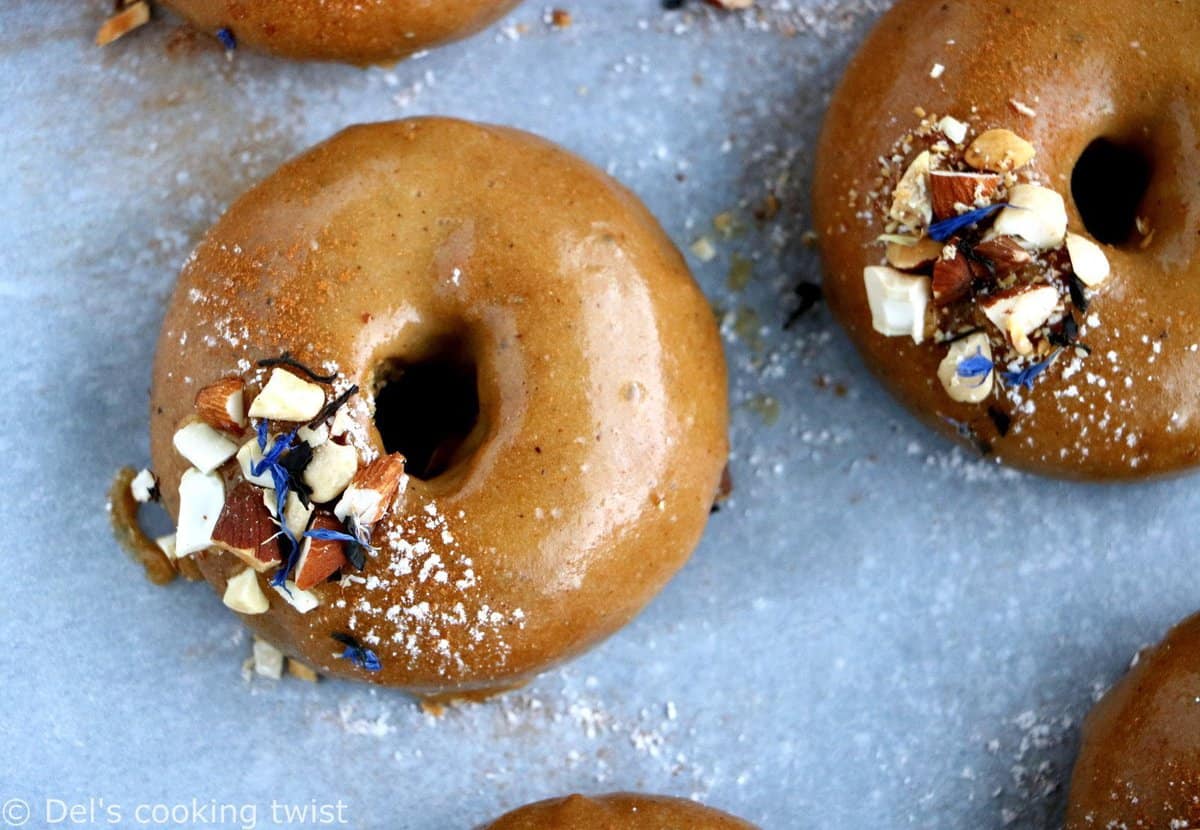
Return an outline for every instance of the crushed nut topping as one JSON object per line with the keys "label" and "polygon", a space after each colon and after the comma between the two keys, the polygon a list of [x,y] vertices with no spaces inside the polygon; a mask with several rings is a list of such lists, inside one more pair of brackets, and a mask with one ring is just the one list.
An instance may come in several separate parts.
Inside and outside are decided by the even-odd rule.
{"label": "crushed nut topping", "polygon": [[1091,350],[1079,340],[1086,327],[1100,324],[1097,315],[1087,313],[1091,295],[1110,277],[1110,265],[1102,247],[1083,234],[1069,232],[1064,197],[1038,177],[1034,164],[1038,152],[1032,143],[1007,128],[982,130],[951,115],[925,114],[918,127],[895,144],[890,155],[882,157],[878,188],[870,194],[870,220],[880,225],[881,260],[864,268],[863,280],[875,330],[887,336],[909,336],[918,344],[930,339],[945,354],[936,373],[951,401],[994,408],[997,395],[1019,405],[1022,393],[1044,378],[1065,350],[1085,359]]}

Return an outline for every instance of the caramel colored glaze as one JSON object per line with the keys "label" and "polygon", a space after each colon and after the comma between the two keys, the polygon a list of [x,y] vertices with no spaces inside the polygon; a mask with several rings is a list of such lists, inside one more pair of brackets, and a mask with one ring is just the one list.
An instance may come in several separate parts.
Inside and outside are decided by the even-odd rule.
{"label": "caramel colored glaze", "polygon": [[[816,223],[826,264],[826,297],[870,367],[905,405],[948,436],[959,437],[949,418],[969,425],[1002,462],[1042,474],[1087,479],[1133,478],[1193,467],[1200,459],[1200,351],[1191,350],[1200,338],[1200,92],[1200,16],[1191,2],[1102,3],[1091,0],[1009,0],[1003,4],[902,0],[882,18],[851,63],[831,105],[820,142],[814,193]],[[1032,166],[1066,199],[1071,230],[1084,229],[1069,189],[1074,162],[1095,138],[1104,137],[1141,147],[1153,165],[1152,179],[1139,212],[1156,231],[1146,248],[1104,246],[1114,273],[1091,304],[1101,323],[1086,334],[1093,351],[1076,380],[1079,398],[1055,397],[1067,384],[1046,377],[1029,396],[1035,412],[1018,414],[1007,437],[1002,438],[984,406],[952,402],[935,375],[945,347],[875,333],[861,275],[865,266],[882,263],[881,226],[856,217],[878,173],[878,158],[917,123],[915,108],[968,121],[976,131],[1005,126],[1032,142],[1039,152]],[[1011,98],[1034,107],[1036,118],[1017,113]],[[935,62],[946,67],[940,80],[929,77]]]}
{"label": "caramel colored glaze", "polygon": [[1066,830],[1085,830],[1089,828],[1164,828],[1200,827],[1200,615],[1195,615],[1176,625],[1159,645],[1140,654],[1135,666],[1095,706],[1084,722],[1082,744],[1072,778]]}
{"label": "caramel colored glaze", "polygon": [[521,808],[502,817],[482,830],[755,830],[753,825],[722,812],[683,799],[623,793],[592,797],[577,795],[543,801]]}
{"label": "caramel colored glaze", "polygon": [[224,27],[233,32],[239,45],[293,59],[338,61],[359,65],[392,63],[421,50],[465,37],[486,27],[515,7],[521,0],[165,0],[169,5],[201,29],[212,32]]}
{"label": "caramel colored glaze", "polygon": [[[598,170],[549,142],[515,130],[433,118],[352,127],[297,158],[238,200],[205,238],[182,272],[166,315],[156,357],[152,395],[152,452],[168,511],[177,516],[177,486],[186,465],[170,441],[199,387],[285,350],[315,367],[332,360],[371,402],[377,366],[388,359],[417,362],[450,341],[474,357],[481,413],[469,453],[441,476],[409,482],[407,494],[374,529],[380,553],[366,564],[367,584],[318,585],[323,605],[302,617],[269,587],[270,611],[243,619],[256,634],[326,674],[348,676],[446,698],[509,688],[611,634],[637,613],[684,563],[702,533],[728,451],[725,365],[713,315],[677,250],[635,196]],[[377,652],[383,668],[371,675],[335,657],[331,632],[352,632]],[[218,591],[241,566],[232,555],[200,553],[203,574]],[[370,448],[381,452],[383,443],[365,407],[358,417]],[[419,539],[429,548],[415,553],[403,546]],[[412,572],[396,567],[408,556]]]}

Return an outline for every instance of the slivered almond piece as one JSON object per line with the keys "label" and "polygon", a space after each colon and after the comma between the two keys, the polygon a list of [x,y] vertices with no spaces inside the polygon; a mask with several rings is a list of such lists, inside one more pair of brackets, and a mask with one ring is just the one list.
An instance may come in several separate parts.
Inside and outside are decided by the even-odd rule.
{"label": "slivered almond piece", "polygon": [[1046,285],[1030,285],[1016,288],[994,295],[979,302],[980,306],[989,320],[1006,335],[1018,353],[1027,356],[1035,352],[1029,336],[1044,324],[1059,306],[1059,294],[1053,287]]}
{"label": "slivered almond piece", "polygon": [[912,245],[906,245],[895,242],[887,242],[886,257],[888,262],[892,267],[904,270],[911,270],[930,263],[938,259],[945,244],[928,237],[923,237]]}
{"label": "slivered almond piece", "polygon": [[[298,588],[306,591],[319,584],[340,569],[347,566],[349,562],[345,554],[345,542],[338,540],[323,540],[305,536],[303,540],[295,572],[295,583]],[[345,532],[341,523],[331,514],[323,510],[315,512],[311,530],[329,530]]]}
{"label": "slivered almond piece", "polygon": [[1111,268],[1107,257],[1101,248],[1088,238],[1072,233],[1066,233],[1066,245],[1074,273],[1089,288],[1097,287],[1109,277]]}
{"label": "slivered almond piece", "polygon": [[1036,150],[1029,142],[1007,129],[992,129],[981,134],[973,141],[966,151],[965,160],[972,168],[997,173],[1016,170],[1028,164],[1036,154]]}
{"label": "slivered almond piece", "polygon": [[927,149],[914,158],[895,187],[889,217],[900,225],[911,229],[915,229],[929,224],[932,212],[929,191],[929,177],[931,162],[931,154]]}
{"label": "slivered almond piece", "polygon": [[235,555],[255,570],[263,572],[281,563],[280,541],[276,537],[278,531],[263,500],[261,489],[243,480],[227,495],[224,508],[212,533],[212,542],[216,546]]}
{"label": "slivered almond piece", "polygon": [[150,19],[150,5],[144,0],[138,0],[109,17],[100,27],[95,37],[95,44],[102,47],[111,43],[126,34],[148,23]]}
{"label": "slivered almond piece", "polygon": [[195,408],[200,418],[211,427],[240,436],[246,424],[244,401],[244,381],[237,377],[226,377],[205,387],[198,392],[195,399]]}
{"label": "slivered almond piece", "polygon": [[934,264],[932,280],[932,294],[935,304],[941,306],[949,305],[967,298],[970,294],[972,279],[971,271],[966,257],[957,251],[952,259],[938,259]]}
{"label": "slivered almond piece", "polygon": [[319,681],[319,675],[309,666],[292,658],[288,658],[286,662],[286,669],[288,673],[297,678],[306,682],[315,683]]}
{"label": "slivered almond piece", "polygon": [[930,188],[933,213],[936,219],[944,219],[959,215],[969,209],[984,206],[992,201],[1002,182],[1002,176],[988,173],[963,173],[943,171],[932,171],[930,175]]}
{"label": "slivered almond piece", "polygon": [[250,417],[292,422],[306,422],[316,417],[325,403],[325,390],[320,386],[283,369],[274,368],[266,384],[252,402],[248,413]]}
{"label": "slivered almond piece", "polygon": [[993,391],[995,378],[994,367],[983,374],[968,376],[960,373],[960,364],[969,359],[979,357],[991,363],[993,357],[990,343],[986,334],[982,332],[978,332],[951,343],[948,352],[939,365],[937,374],[950,398],[954,401],[968,403],[979,403],[988,398]]}
{"label": "slivered almond piece", "polygon": [[1024,247],[1031,250],[1050,250],[1060,247],[1064,243],[1068,221],[1063,197],[1052,189],[1038,185],[1023,183],[1012,187],[1008,196],[1009,206],[1002,209],[995,219],[992,230],[996,234],[1017,237]]}
{"label": "slivered almond piece", "polygon": [[358,525],[371,525],[380,519],[387,511],[398,492],[402,492],[408,480],[404,473],[405,457],[398,452],[378,458],[359,471],[334,508],[334,515],[343,522],[352,517]]}

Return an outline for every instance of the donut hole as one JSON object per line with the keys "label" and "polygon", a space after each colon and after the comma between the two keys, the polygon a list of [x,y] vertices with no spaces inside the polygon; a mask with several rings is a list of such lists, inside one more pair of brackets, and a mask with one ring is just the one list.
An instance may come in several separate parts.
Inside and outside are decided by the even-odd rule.
{"label": "donut hole", "polygon": [[1151,179],[1152,167],[1148,157],[1141,148],[1102,137],[1091,142],[1078,159],[1073,170],[1071,182],[1072,195],[1087,231],[1099,242],[1116,246],[1126,245],[1133,238],[1139,211]]}
{"label": "donut hole", "polygon": [[402,453],[406,459],[406,472],[415,478],[428,481],[438,477],[455,466],[469,454],[471,437],[479,420],[480,413],[476,366],[457,348],[443,348],[429,358],[414,362],[394,359],[383,362],[376,371],[375,394],[375,423],[386,451]]}

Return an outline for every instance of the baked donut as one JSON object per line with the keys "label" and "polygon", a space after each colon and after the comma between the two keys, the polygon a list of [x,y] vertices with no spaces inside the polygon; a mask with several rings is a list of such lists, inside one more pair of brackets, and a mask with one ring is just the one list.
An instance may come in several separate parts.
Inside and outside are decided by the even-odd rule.
{"label": "baked donut", "polygon": [[1085,719],[1081,747],[1071,781],[1066,830],[1086,830],[1090,828],[1194,828],[1200,826],[1200,693],[1200,615],[1194,615],[1175,626],[1160,644],[1139,654],[1128,674],[1106,693]]}
{"label": "baked donut", "polygon": [[1200,121],[1200,50],[1200,17],[1189,3],[1012,0],[1003,4],[900,0],[868,36],[834,95],[819,143],[813,197],[829,303],[870,367],[905,405],[930,424],[1006,464],[1043,474],[1088,479],[1129,479],[1195,466],[1200,447],[1200,154],[1194,134]]}
{"label": "baked donut", "polygon": [[493,23],[517,5],[521,0],[310,0],[165,0],[166,4],[184,16],[197,28],[217,35],[225,42],[297,60],[338,61],[362,66],[392,63],[416,52],[466,37]]}
{"label": "baked donut", "polygon": [[505,815],[481,830],[631,830],[754,830],[753,825],[725,813],[682,799],[626,793],[617,793],[593,797],[577,795],[547,800],[526,806]]}
{"label": "baked donut", "polygon": [[637,197],[587,163],[540,138],[514,130],[438,117],[351,127],[297,158],[240,198],[209,232],[184,267],[166,313],[154,363],[150,445],[164,503],[177,522],[176,556],[194,556],[202,573],[258,636],[322,673],[363,679],[432,697],[481,696],[519,684],[619,629],[656,594],[691,554],[708,517],[728,453],[725,365],[712,312],[678,252]]}

